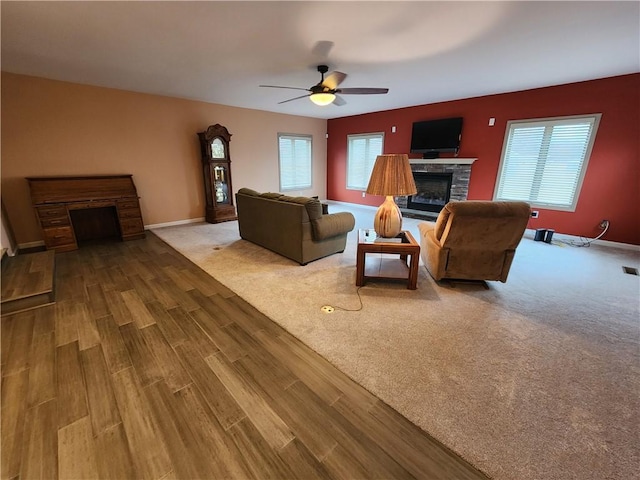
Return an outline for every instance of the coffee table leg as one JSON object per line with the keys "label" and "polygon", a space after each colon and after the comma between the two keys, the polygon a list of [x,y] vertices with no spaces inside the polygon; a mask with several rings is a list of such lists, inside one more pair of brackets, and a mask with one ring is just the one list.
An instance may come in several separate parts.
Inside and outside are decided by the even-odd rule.
{"label": "coffee table leg", "polygon": [[356,282],[356,286],[362,286],[364,283],[365,256],[365,252],[358,248],[357,255],[357,267]]}
{"label": "coffee table leg", "polygon": [[419,255],[413,254],[412,253],[409,271],[409,277],[408,288],[414,290],[417,288],[418,265],[419,265]]}

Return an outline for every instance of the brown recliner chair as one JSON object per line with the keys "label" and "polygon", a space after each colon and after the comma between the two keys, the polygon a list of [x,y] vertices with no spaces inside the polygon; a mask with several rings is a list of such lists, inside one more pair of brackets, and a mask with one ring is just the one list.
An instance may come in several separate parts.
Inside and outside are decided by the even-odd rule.
{"label": "brown recliner chair", "polygon": [[421,257],[428,271],[435,280],[448,279],[477,280],[498,280],[505,283],[517,248],[523,235],[530,217],[530,205],[524,202],[461,201],[448,203],[440,213],[435,224],[425,222],[418,225],[421,235]]}

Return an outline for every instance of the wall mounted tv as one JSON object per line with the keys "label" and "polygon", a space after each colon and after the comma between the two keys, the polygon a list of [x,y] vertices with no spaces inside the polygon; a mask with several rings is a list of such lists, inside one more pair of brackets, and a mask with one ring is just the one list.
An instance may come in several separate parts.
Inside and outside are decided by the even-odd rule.
{"label": "wall mounted tv", "polygon": [[460,146],[463,118],[461,117],[456,117],[452,118],[447,118],[413,122],[410,153],[423,153],[423,158],[437,158],[441,152],[453,152],[457,154]]}

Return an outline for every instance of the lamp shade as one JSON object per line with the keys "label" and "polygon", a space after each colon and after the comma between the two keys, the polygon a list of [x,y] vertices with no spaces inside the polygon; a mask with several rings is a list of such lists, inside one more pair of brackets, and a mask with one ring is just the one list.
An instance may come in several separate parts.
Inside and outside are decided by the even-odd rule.
{"label": "lamp shade", "polygon": [[417,190],[409,162],[408,155],[404,154],[385,154],[377,156],[372,172],[366,192],[373,195],[396,196],[404,196],[416,194]]}
{"label": "lamp shade", "polygon": [[331,104],[335,99],[335,94],[328,92],[322,92],[320,93],[314,93],[309,96],[310,100],[315,104],[321,106],[325,106]]}

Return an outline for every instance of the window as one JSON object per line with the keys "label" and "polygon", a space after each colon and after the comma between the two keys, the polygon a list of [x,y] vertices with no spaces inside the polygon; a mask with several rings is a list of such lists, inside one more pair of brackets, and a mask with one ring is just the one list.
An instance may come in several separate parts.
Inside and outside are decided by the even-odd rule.
{"label": "window", "polygon": [[307,135],[278,134],[279,150],[280,191],[308,189],[312,187],[312,137]]}
{"label": "window", "polygon": [[347,189],[362,190],[366,190],[373,167],[377,156],[382,154],[384,134],[380,133],[375,134],[357,135],[349,135],[347,138]]}
{"label": "window", "polygon": [[559,210],[574,211],[600,118],[600,114],[586,116],[507,122],[507,135],[503,149],[494,200],[522,200],[536,206]]}

